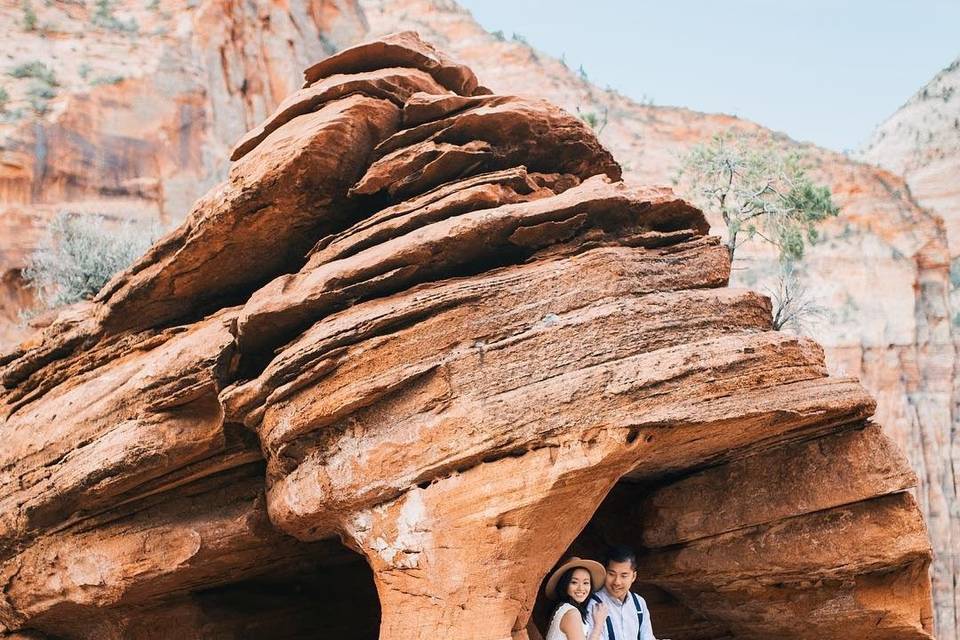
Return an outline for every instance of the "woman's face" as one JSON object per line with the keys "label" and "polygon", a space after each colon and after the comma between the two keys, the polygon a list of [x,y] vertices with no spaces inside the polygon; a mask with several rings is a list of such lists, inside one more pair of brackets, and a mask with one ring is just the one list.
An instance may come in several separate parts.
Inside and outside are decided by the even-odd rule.
{"label": "woman's face", "polygon": [[586,601],[591,592],[591,581],[590,574],[586,569],[578,568],[574,570],[567,588],[567,595],[578,603],[582,603]]}

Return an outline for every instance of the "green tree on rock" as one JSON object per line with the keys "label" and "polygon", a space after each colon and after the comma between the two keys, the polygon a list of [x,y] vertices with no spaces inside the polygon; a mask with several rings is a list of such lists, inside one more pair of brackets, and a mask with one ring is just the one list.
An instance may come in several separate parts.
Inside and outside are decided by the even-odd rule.
{"label": "green tree on rock", "polygon": [[815,242],[817,238],[817,225],[826,219],[837,215],[839,211],[833,202],[829,188],[815,184],[807,174],[800,154],[792,151],[782,152],[770,144],[752,145],[745,139],[727,135],[716,135],[710,143],[695,146],[684,158],[676,180],[705,212],[719,214],[727,230],[726,245],[732,262],[737,248],[747,241],[759,238],[776,246],[782,261],[801,260],[807,242]]}
{"label": "green tree on rock", "polygon": [[795,151],[781,151],[768,140],[752,140],[727,134],[714,136],[710,143],[697,145],[684,157],[675,181],[690,198],[707,213],[717,215],[723,222],[727,233],[726,246],[732,264],[737,250],[745,242],[758,239],[774,246],[778,254],[779,272],[775,289],[770,292],[773,304],[773,328],[778,330],[788,325],[798,332],[804,320],[819,314],[819,307],[813,303],[798,276],[798,263],[802,260],[806,246],[817,241],[819,224],[839,213],[828,187],[816,184],[807,174],[802,155]]}

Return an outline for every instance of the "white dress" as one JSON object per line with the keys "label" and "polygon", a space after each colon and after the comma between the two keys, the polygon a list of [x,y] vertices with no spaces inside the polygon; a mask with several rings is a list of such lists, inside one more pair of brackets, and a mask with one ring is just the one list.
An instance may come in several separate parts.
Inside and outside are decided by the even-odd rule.
{"label": "white dress", "polygon": [[[560,628],[561,621],[563,617],[567,612],[572,610],[576,612],[577,617],[580,618],[580,614],[572,604],[564,603],[559,606],[552,619],[545,640],[567,640],[567,636]],[[584,637],[587,637],[588,631],[588,626],[584,621],[583,625]]]}

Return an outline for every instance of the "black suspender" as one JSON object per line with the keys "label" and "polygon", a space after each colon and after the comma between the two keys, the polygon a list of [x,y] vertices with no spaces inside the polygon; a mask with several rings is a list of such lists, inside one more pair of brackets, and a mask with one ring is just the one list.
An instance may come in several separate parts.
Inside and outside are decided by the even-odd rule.
{"label": "black suspender", "polygon": [[[637,595],[631,591],[630,594],[633,600],[636,609],[638,620],[638,631],[637,640],[641,640],[642,627],[644,619],[644,614]],[[608,636],[608,640],[616,640],[616,639],[611,619],[608,615],[606,619],[606,625]],[[599,603],[603,601],[596,594],[592,594],[590,598]]]}
{"label": "black suspender", "polygon": [[641,640],[641,634],[644,617],[643,611],[639,601],[638,596],[634,593],[630,591],[637,612],[638,620],[638,633],[637,640]]}

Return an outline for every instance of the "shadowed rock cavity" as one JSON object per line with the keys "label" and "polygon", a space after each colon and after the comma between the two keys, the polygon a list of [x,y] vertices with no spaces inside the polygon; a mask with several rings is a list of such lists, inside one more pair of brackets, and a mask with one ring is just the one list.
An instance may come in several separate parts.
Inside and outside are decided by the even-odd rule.
{"label": "shadowed rock cavity", "polygon": [[[638,581],[634,588],[647,599],[658,636],[691,640],[703,638],[842,637],[900,639],[929,637],[932,609],[927,574],[931,558],[925,528],[909,489],[917,482],[904,457],[874,423],[856,423],[836,433],[771,448],[748,448],[692,473],[657,478],[639,467],[618,483],[568,550],[569,554],[601,558],[610,544],[628,544],[638,551]],[[541,595],[534,620],[544,622],[552,606]],[[897,532],[897,543],[881,542],[892,530]]]}
{"label": "shadowed rock cavity", "polygon": [[58,638],[158,638],[176,634],[188,638],[346,637],[496,639],[536,637],[530,622],[544,576],[569,548],[598,556],[601,543],[618,540],[641,548],[641,590],[651,602],[659,635],[675,638],[792,638],[929,637],[928,547],[922,519],[908,492],[915,482],[901,455],[869,421],[875,405],[854,379],[828,377],[821,348],[809,339],[772,331],[770,301],[752,291],[726,288],[730,260],[700,212],[662,187],[624,184],[615,161],[580,120],[543,101],[484,94],[469,70],[407,33],[344,51],[308,69],[306,85],[238,143],[230,176],[199,201],[186,222],[84,306],[67,310],[43,332],[1,358],[0,545],[0,634],[45,633]]}

